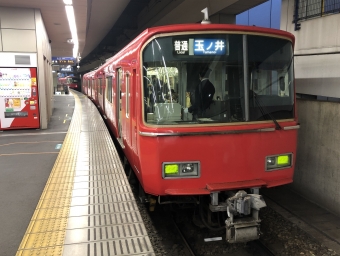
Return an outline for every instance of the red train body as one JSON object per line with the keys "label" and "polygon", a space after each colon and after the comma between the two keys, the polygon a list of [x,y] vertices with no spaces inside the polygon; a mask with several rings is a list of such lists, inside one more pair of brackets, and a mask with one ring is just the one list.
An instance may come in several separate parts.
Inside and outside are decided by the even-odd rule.
{"label": "red train body", "polygon": [[58,84],[64,86],[69,86],[67,87],[75,90],[80,91],[81,91],[80,85],[81,83],[79,78],[75,76],[68,76],[66,77],[62,77],[58,78]]}
{"label": "red train body", "polygon": [[[206,198],[210,212],[228,212],[226,223],[228,242],[238,242],[256,239],[259,234],[259,223],[258,212],[265,204],[262,197],[258,195],[260,187],[272,187],[291,183],[293,179],[297,142],[297,130],[299,126],[296,113],[296,104],[293,71],[293,55],[294,37],[289,33],[277,30],[263,28],[221,24],[185,24],[159,27],[147,29],[117,54],[96,70],[84,75],[82,83],[82,92],[90,97],[107,119],[107,123],[123,149],[127,162],[141,185],[143,195],[158,197],[160,202],[171,198],[173,203],[179,198],[197,198],[198,204],[202,204]],[[195,92],[199,83],[198,72],[202,68],[211,71],[209,78],[215,88],[213,99],[208,108],[197,112],[188,113],[186,109],[193,105]]]}

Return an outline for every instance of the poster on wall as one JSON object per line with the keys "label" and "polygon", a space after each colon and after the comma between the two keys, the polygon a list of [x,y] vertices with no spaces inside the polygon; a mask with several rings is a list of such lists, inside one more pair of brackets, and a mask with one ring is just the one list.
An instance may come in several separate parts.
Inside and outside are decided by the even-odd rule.
{"label": "poster on wall", "polygon": [[0,68],[0,130],[11,129],[39,128],[40,125],[39,120],[38,96],[37,89],[36,68]]}

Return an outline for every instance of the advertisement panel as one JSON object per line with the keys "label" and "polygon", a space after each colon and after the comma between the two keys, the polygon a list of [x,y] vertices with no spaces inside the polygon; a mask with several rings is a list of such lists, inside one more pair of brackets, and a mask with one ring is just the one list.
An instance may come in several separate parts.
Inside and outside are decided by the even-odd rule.
{"label": "advertisement panel", "polygon": [[40,128],[39,105],[37,77],[37,73],[36,68],[0,68],[0,130],[15,129]]}

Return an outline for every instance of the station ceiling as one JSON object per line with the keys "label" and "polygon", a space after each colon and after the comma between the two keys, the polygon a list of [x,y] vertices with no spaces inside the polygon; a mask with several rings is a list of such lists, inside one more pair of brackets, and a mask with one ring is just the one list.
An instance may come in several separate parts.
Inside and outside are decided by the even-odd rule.
{"label": "station ceiling", "polygon": [[[82,58],[80,64],[81,66],[80,71],[86,71],[94,68],[116,53],[125,45],[146,28],[159,25],[200,22],[203,18],[201,10],[207,7],[209,8],[209,15],[221,14],[226,15],[236,15],[269,0],[154,0],[73,0],[79,43],[79,51]],[[52,56],[57,57],[67,57],[72,56],[73,45],[68,43],[67,40],[71,39],[71,35],[67,19],[63,0],[1,0],[0,6],[7,7],[30,8],[40,9],[45,25],[47,33],[51,42]]]}

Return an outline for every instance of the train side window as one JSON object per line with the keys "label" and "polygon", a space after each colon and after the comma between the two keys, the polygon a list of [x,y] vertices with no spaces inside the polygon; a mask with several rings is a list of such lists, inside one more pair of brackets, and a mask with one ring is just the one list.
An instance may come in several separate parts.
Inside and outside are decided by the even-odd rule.
{"label": "train side window", "polygon": [[100,77],[99,82],[99,92],[102,96],[103,93],[102,88],[103,87],[102,84],[102,80]]}
{"label": "train side window", "polygon": [[112,77],[107,77],[106,80],[106,97],[109,102],[112,103]]}

